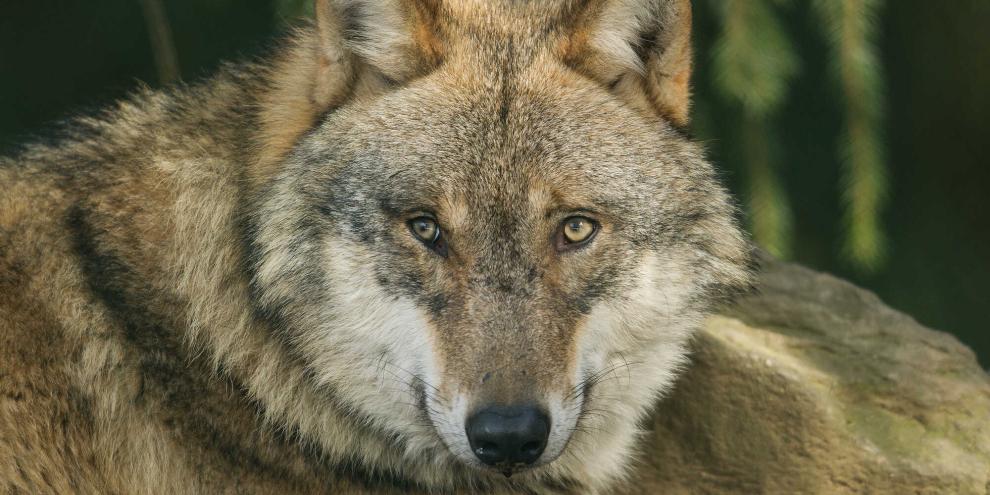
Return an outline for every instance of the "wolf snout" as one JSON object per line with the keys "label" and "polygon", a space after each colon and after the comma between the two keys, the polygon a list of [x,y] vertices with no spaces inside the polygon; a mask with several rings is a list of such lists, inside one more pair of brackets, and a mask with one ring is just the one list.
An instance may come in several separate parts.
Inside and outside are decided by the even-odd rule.
{"label": "wolf snout", "polygon": [[535,406],[492,406],[480,410],[469,417],[466,424],[466,432],[472,451],[482,463],[500,470],[508,476],[514,469],[530,466],[538,460],[546,447],[550,429],[550,421],[548,415]]}

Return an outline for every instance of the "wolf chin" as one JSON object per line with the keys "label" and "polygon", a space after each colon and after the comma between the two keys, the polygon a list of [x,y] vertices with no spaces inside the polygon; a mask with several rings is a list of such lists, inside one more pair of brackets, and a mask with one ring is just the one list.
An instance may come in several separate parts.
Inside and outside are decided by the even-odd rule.
{"label": "wolf chin", "polygon": [[268,57],[228,66],[206,81],[161,91],[145,90],[98,114],[69,121],[58,139],[26,145],[0,165],[0,492],[195,493],[596,493],[621,483],[636,449],[639,423],[684,367],[691,333],[716,303],[749,286],[749,246],[734,219],[733,205],[699,147],[686,136],[691,60],[688,0],[623,0],[536,2],[463,0],[317,1],[315,22],[291,33]]}

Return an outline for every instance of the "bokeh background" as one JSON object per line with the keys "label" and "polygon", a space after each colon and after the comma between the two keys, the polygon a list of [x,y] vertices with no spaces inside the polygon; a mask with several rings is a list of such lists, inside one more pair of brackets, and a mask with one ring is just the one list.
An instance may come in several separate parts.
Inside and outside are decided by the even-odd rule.
{"label": "bokeh background", "polygon": [[[990,1],[868,0],[695,0],[696,56],[694,135],[703,140],[741,202],[748,227],[761,245],[779,256],[843,276],[878,293],[887,302],[932,327],[952,332],[976,351],[985,367],[990,363],[990,200]],[[178,79],[190,81],[207,76],[222,61],[255,56],[312,8],[309,0],[4,0],[0,5],[0,154],[41,133],[60,118],[92,111],[142,85],[159,86]]]}

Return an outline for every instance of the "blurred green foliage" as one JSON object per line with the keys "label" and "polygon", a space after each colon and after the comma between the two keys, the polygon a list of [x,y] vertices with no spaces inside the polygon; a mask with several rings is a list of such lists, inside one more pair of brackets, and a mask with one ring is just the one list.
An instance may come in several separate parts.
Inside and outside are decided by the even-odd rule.
{"label": "blurred green foliage", "polygon": [[[787,164],[777,150],[778,109],[790,99],[804,96],[790,91],[796,76],[801,70],[797,48],[782,23],[780,10],[793,8],[791,2],[783,0],[709,0],[706,4],[718,27],[710,58],[712,82],[723,104],[737,106],[739,132],[733,137],[739,140],[747,175],[746,204],[753,235],[756,241],[778,257],[790,258],[792,252],[793,216],[787,191],[781,184],[777,169]],[[881,2],[877,0],[814,0],[811,9],[829,46],[828,55],[833,78],[841,90],[844,124],[836,133],[839,144],[834,161],[842,166],[842,190],[845,230],[842,254],[856,269],[867,271],[878,269],[883,261],[883,237],[881,216],[886,190],[886,176],[881,136],[883,100],[881,74],[877,52],[876,16]]]}
{"label": "blurred green foliage", "polygon": [[303,18],[311,18],[313,15],[313,0],[275,0],[276,11],[282,21],[287,21],[291,22],[296,19]]}
{"label": "blurred green foliage", "polygon": [[[780,182],[776,169],[780,164],[774,121],[778,109],[786,100],[790,83],[799,69],[797,56],[775,10],[785,3],[769,0],[709,0],[708,5],[713,18],[717,19],[719,30],[708,60],[712,67],[713,83],[722,104],[735,107],[738,132],[732,135],[738,142],[747,177],[746,204],[751,230],[755,240],[775,256],[786,258],[790,256],[793,219],[788,197]],[[705,137],[705,128],[699,130]]]}
{"label": "blurred green foliage", "polygon": [[[756,241],[778,255],[845,276],[880,293],[883,298],[932,326],[953,331],[990,361],[990,337],[982,310],[990,304],[990,210],[985,201],[990,182],[990,29],[990,1],[958,0],[951,3],[908,0],[695,0],[696,55],[694,129],[743,203],[745,218]],[[134,0],[35,2],[13,0],[0,6],[0,152],[62,116],[95,108],[127,93],[141,81],[154,85],[159,82],[142,3]],[[259,54],[281,30],[312,13],[312,0],[162,0],[182,77],[188,81],[210,73],[221,61]]]}

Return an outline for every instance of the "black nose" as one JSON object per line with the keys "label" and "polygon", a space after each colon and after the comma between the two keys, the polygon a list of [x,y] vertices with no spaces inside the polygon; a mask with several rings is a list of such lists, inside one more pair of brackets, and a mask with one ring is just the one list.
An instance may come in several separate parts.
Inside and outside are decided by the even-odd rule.
{"label": "black nose", "polygon": [[549,433],[549,419],[545,413],[533,406],[512,406],[508,407],[489,407],[481,410],[468,418],[466,430],[470,445],[476,456],[485,464],[507,470],[532,464],[538,459],[545,449]]}

